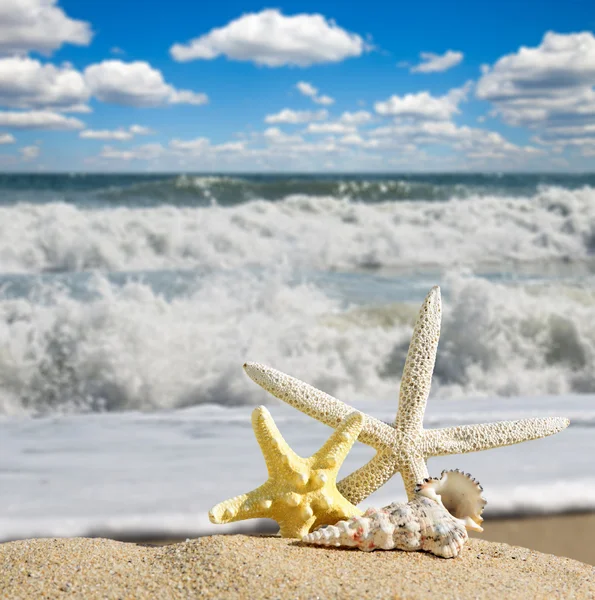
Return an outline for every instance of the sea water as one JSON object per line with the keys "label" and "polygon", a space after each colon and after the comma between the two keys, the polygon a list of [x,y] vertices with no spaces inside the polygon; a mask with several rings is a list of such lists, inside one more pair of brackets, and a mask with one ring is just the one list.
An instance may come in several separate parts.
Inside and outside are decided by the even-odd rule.
{"label": "sea water", "polygon": [[[443,468],[463,468],[484,484],[488,515],[595,509],[595,435],[595,176],[574,175],[431,175],[308,177],[304,176],[8,175],[0,176],[0,539],[50,535],[176,536],[235,530],[243,526],[214,527],[206,515],[213,504],[263,484],[267,473],[249,423],[252,407],[266,403],[291,447],[305,456],[319,449],[332,430],[273,399],[242,372],[245,360],[262,362],[304,380],[363,411],[391,423],[396,413],[400,378],[416,313],[431,285],[443,286],[443,330],[425,423],[426,428],[555,414],[572,418],[572,427],[556,436],[508,448],[429,460],[430,473],[437,476]],[[398,474],[363,505],[371,506],[405,498]],[[374,456],[372,448],[356,443],[340,474],[347,474]]]}

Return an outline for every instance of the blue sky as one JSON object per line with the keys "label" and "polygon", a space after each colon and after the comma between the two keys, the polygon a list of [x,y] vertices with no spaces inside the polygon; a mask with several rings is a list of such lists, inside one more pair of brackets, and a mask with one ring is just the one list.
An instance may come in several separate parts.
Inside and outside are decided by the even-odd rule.
{"label": "blue sky", "polygon": [[285,2],[272,5],[253,2],[136,1],[5,0],[0,8],[0,169],[7,171],[306,171],[593,170],[595,163],[595,6],[592,1],[456,2]]}

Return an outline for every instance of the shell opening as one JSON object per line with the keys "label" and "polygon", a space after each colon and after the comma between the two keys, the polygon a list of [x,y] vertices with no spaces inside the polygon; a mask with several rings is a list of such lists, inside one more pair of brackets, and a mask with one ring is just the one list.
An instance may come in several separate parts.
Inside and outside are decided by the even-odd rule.
{"label": "shell opening", "polygon": [[458,470],[442,471],[441,478],[433,478],[426,480],[416,488],[418,493],[439,503],[452,515],[463,522],[467,529],[478,531],[484,531],[480,524],[484,521],[481,515],[487,502],[482,495],[483,490],[480,484],[469,475]]}

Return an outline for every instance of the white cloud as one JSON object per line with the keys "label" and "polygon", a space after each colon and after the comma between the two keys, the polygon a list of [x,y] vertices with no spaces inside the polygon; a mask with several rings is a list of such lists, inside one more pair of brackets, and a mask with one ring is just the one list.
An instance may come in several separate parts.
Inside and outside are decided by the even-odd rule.
{"label": "white cloud", "polygon": [[178,90],[165,82],[162,73],[144,61],[137,61],[126,63],[119,60],[106,60],[100,63],[89,66],[84,71],[85,79],[93,95],[101,101],[129,106],[150,107],[171,104],[183,103],[199,105],[208,102],[208,98],[205,94],[184,90]]}
{"label": "white cloud", "polygon": [[35,159],[39,156],[40,152],[40,147],[36,145],[30,145],[23,147],[19,148],[19,152],[21,153],[24,161],[30,161]]}
{"label": "white cloud", "polygon": [[175,150],[193,153],[193,154],[200,153],[206,150],[210,145],[210,140],[205,137],[200,137],[191,140],[187,140],[173,139],[169,142],[169,147]]}
{"label": "white cloud", "polygon": [[368,122],[372,119],[372,115],[369,112],[361,110],[362,111],[351,112],[345,111],[341,116],[339,120],[343,123],[357,126]]}
{"label": "white cloud", "polygon": [[464,56],[462,52],[449,50],[442,55],[426,52],[420,53],[421,62],[410,69],[410,73],[424,73],[443,72],[461,63]]}
{"label": "white cloud", "polygon": [[151,160],[156,159],[162,156],[166,153],[166,149],[159,143],[154,143],[152,144],[145,144],[129,150],[117,150],[110,146],[104,146],[100,154],[100,157],[109,159],[129,161],[134,160]]}
{"label": "white cloud", "polygon": [[129,131],[121,129],[117,130],[84,130],[79,133],[79,137],[85,139],[108,140],[126,141],[132,139],[134,135]]}
{"label": "white cloud", "polygon": [[171,56],[178,61],[186,61],[198,59],[210,60],[222,55],[234,60],[249,61],[270,67],[278,67],[286,65],[294,65],[303,67],[318,63],[338,62],[350,57],[361,55],[368,48],[360,36],[346,31],[330,20],[319,14],[300,14],[292,16],[284,16],[278,9],[268,9],[257,13],[245,14],[223,27],[214,29],[202,36],[192,40],[187,44],[175,44],[170,49]]}
{"label": "white cloud", "polygon": [[1,0],[0,5],[0,54],[6,55],[15,54],[22,54],[34,50],[48,54],[66,43],[81,45],[88,45],[92,37],[92,33],[89,23],[69,18],[57,4],[56,0]]}
{"label": "white cloud", "polygon": [[486,160],[490,157],[500,159],[515,157],[530,156],[541,154],[541,150],[531,146],[518,146],[508,141],[499,133],[466,126],[459,126],[449,121],[418,121],[412,123],[398,124],[391,126],[378,128],[369,132],[370,136],[378,141],[378,146],[385,148],[397,148],[407,144],[412,144],[416,146],[433,145],[442,145],[450,147],[454,150],[462,153],[469,158]]}
{"label": "white cloud", "polygon": [[129,131],[134,135],[150,135],[154,133],[155,133],[152,129],[148,127],[135,124],[134,124],[129,127]]}
{"label": "white cloud", "polygon": [[175,153],[195,157],[199,157],[215,153],[230,153],[243,152],[245,149],[245,141],[228,142],[217,145],[212,145],[209,139],[205,137],[200,137],[194,139],[188,140],[172,139],[169,143],[169,148]]}
{"label": "white cloud", "polygon": [[311,97],[317,96],[319,90],[307,82],[300,81],[296,84],[296,88],[304,95]]}
{"label": "white cloud", "polygon": [[138,125],[133,125],[126,129],[120,128],[116,130],[92,130],[88,129],[80,132],[78,137],[86,139],[106,140],[125,141],[132,139],[136,135],[148,135],[154,133],[150,128]]}
{"label": "white cloud", "polygon": [[270,127],[264,131],[263,135],[267,142],[274,144],[300,144],[304,142],[303,138],[299,135],[289,135],[283,132],[277,127]]}
{"label": "white cloud", "polygon": [[16,141],[13,135],[6,133],[2,133],[4,134],[0,134],[0,144],[8,144],[13,143]]}
{"label": "white cloud", "polygon": [[471,85],[467,83],[464,87],[450,90],[446,95],[439,97],[433,96],[426,91],[402,96],[394,95],[384,102],[376,102],[374,106],[377,113],[383,116],[390,116],[404,118],[410,118],[418,120],[449,120],[456,114],[460,112],[458,106],[466,98]]}
{"label": "white cloud", "polygon": [[581,135],[581,128],[595,124],[595,38],[591,32],[564,34],[547,32],[538,47],[521,47],[517,52],[501,57],[492,67],[486,66],[476,88],[477,97],[490,102],[496,107],[491,115],[499,115],[509,124],[543,130],[542,140],[558,144],[573,144],[572,139]]}
{"label": "white cloud", "polygon": [[65,129],[67,130],[84,128],[84,124],[78,119],[49,111],[31,111],[21,112],[11,111],[0,111],[0,127],[5,127],[21,129],[41,129],[52,130]]}
{"label": "white cloud", "polygon": [[267,115],[265,118],[265,122],[271,124],[283,123],[298,124],[316,121],[325,120],[328,116],[328,111],[324,109],[316,111],[296,111],[286,108],[275,114]]}
{"label": "white cloud", "polygon": [[315,103],[323,105],[330,105],[334,103],[334,99],[329,96],[325,95],[318,95],[318,89],[314,87],[314,86],[307,82],[300,81],[296,84],[296,88],[304,95],[310,97]]}
{"label": "white cloud", "polygon": [[353,133],[357,130],[355,126],[346,124],[346,123],[337,122],[329,123],[310,123],[305,131],[311,134],[344,134]]}
{"label": "white cloud", "polygon": [[51,64],[43,64],[39,61],[26,57],[12,57],[0,59],[0,104],[8,107],[19,108],[40,108],[60,110],[85,110],[84,104],[88,101],[90,94],[84,79],[80,73],[67,64],[58,67]]}

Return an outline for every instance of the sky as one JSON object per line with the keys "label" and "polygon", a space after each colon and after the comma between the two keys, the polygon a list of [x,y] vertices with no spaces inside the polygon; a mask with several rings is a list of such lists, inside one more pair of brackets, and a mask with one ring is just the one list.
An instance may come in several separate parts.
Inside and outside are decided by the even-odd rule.
{"label": "sky", "polygon": [[595,171],[595,3],[591,0],[420,1],[407,2],[324,0],[264,4],[248,1],[198,2],[194,0],[0,0],[0,170],[55,172],[212,172]]}

